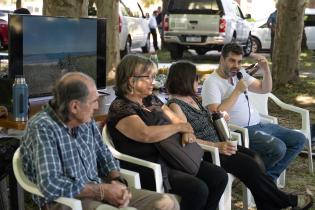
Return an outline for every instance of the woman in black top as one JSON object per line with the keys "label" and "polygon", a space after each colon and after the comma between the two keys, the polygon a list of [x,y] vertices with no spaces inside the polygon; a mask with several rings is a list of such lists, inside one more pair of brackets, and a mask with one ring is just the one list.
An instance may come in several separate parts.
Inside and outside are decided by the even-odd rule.
{"label": "woman in black top", "polygon": [[[187,144],[196,140],[193,130],[189,123],[183,122],[177,118],[167,106],[158,101],[156,97],[152,96],[154,78],[157,71],[156,65],[150,60],[144,57],[137,55],[128,55],[123,58],[117,68],[116,75],[116,93],[117,97],[112,103],[109,109],[107,126],[111,137],[116,148],[123,153],[147,160],[157,162],[161,159],[159,153],[154,144],[163,140],[177,133],[181,134],[182,141]],[[167,175],[168,181],[170,186],[169,192],[179,195],[181,198],[180,206],[182,210],[215,210],[223,193],[227,183],[227,174],[223,169],[203,160],[196,176],[180,171],[168,166],[162,168]],[[167,186],[166,182],[163,186]]]}
{"label": "woman in black top", "polygon": [[235,147],[227,141],[220,142],[211,120],[209,111],[203,107],[196,97],[198,86],[198,77],[196,73],[196,67],[193,63],[186,61],[180,61],[171,65],[165,86],[169,94],[171,94],[168,104],[171,110],[173,110],[182,120],[191,124],[194,130],[198,142],[204,144],[219,148],[221,165],[227,172],[232,174],[241,180],[251,191],[254,197],[256,204],[258,210],[279,210],[288,207],[297,207],[293,209],[309,209],[312,205],[312,197],[309,195],[299,195],[287,194],[279,190],[271,178],[265,174],[262,161],[255,152],[242,146]]}

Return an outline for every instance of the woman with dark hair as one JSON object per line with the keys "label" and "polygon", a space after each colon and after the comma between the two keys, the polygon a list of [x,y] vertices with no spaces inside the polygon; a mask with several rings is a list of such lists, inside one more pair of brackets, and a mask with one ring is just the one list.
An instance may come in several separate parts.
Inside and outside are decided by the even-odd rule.
{"label": "woman with dark hair", "polygon": [[[116,76],[116,93],[117,97],[112,103],[109,109],[107,127],[116,149],[126,154],[154,162],[160,163],[161,157],[159,152],[155,146],[155,143],[160,142],[180,132],[178,136],[186,145],[196,140],[192,129],[189,123],[180,121],[167,106],[158,101],[156,97],[152,95],[154,78],[157,71],[156,65],[150,59],[137,55],[126,55],[117,67]],[[162,178],[166,187],[168,182],[170,188],[168,192],[179,195],[181,198],[180,206],[181,210],[215,210],[223,193],[227,183],[227,174],[223,169],[205,161],[201,161],[199,169],[196,175],[193,175],[177,170],[170,166],[162,167],[162,172],[166,173],[167,179]],[[144,175],[140,172],[142,178]]]}
{"label": "woman with dark hair", "polygon": [[251,150],[241,146],[234,147],[230,142],[226,141],[220,142],[211,120],[210,114],[207,109],[201,105],[196,96],[198,85],[198,77],[196,71],[196,66],[192,63],[188,61],[179,61],[171,65],[165,86],[169,94],[171,94],[168,104],[171,110],[176,113],[179,118],[185,122],[189,122],[192,126],[198,142],[204,144],[219,148],[221,165],[227,172],[232,174],[241,180],[250,190],[254,197],[256,204],[258,210],[279,210],[288,207],[294,207],[294,209],[309,209],[312,205],[312,197],[309,195],[299,195],[287,194],[279,190],[271,178],[267,176],[263,167],[263,163],[255,152]]}

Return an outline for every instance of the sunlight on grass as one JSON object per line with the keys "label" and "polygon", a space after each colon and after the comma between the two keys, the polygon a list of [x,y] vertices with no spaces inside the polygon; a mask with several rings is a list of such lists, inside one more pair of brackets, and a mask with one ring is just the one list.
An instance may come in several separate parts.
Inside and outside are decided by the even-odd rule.
{"label": "sunlight on grass", "polygon": [[297,95],[296,100],[299,104],[306,105],[311,105],[315,104],[315,98],[311,96],[303,95],[302,96],[298,96]]}

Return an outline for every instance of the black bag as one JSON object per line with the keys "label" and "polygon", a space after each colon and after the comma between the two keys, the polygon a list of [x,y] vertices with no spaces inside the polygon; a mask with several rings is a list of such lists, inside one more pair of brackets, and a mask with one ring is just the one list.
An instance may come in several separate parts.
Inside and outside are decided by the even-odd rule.
{"label": "black bag", "polygon": [[195,175],[198,173],[200,165],[204,152],[203,150],[196,142],[187,144],[183,147],[181,143],[181,134],[175,134],[160,142],[154,144],[159,151],[160,154],[167,164],[176,169],[190,174]]}

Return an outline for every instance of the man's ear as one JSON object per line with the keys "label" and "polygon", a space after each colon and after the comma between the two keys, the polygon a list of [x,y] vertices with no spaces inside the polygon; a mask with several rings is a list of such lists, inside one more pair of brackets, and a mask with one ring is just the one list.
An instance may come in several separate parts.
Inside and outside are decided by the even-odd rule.
{"label": "man's ear", "polygon": [[79,105],[80,102],[77,100],[73,100],[69,102],[68,107],[70,113],[77,114],[79,111],[79,107],[80,103]]}
{"label": "man's ear", "polygon": [[220,63],[219,61],[220,64],[224,63],[224,59],[222,55],[220,57]]}

